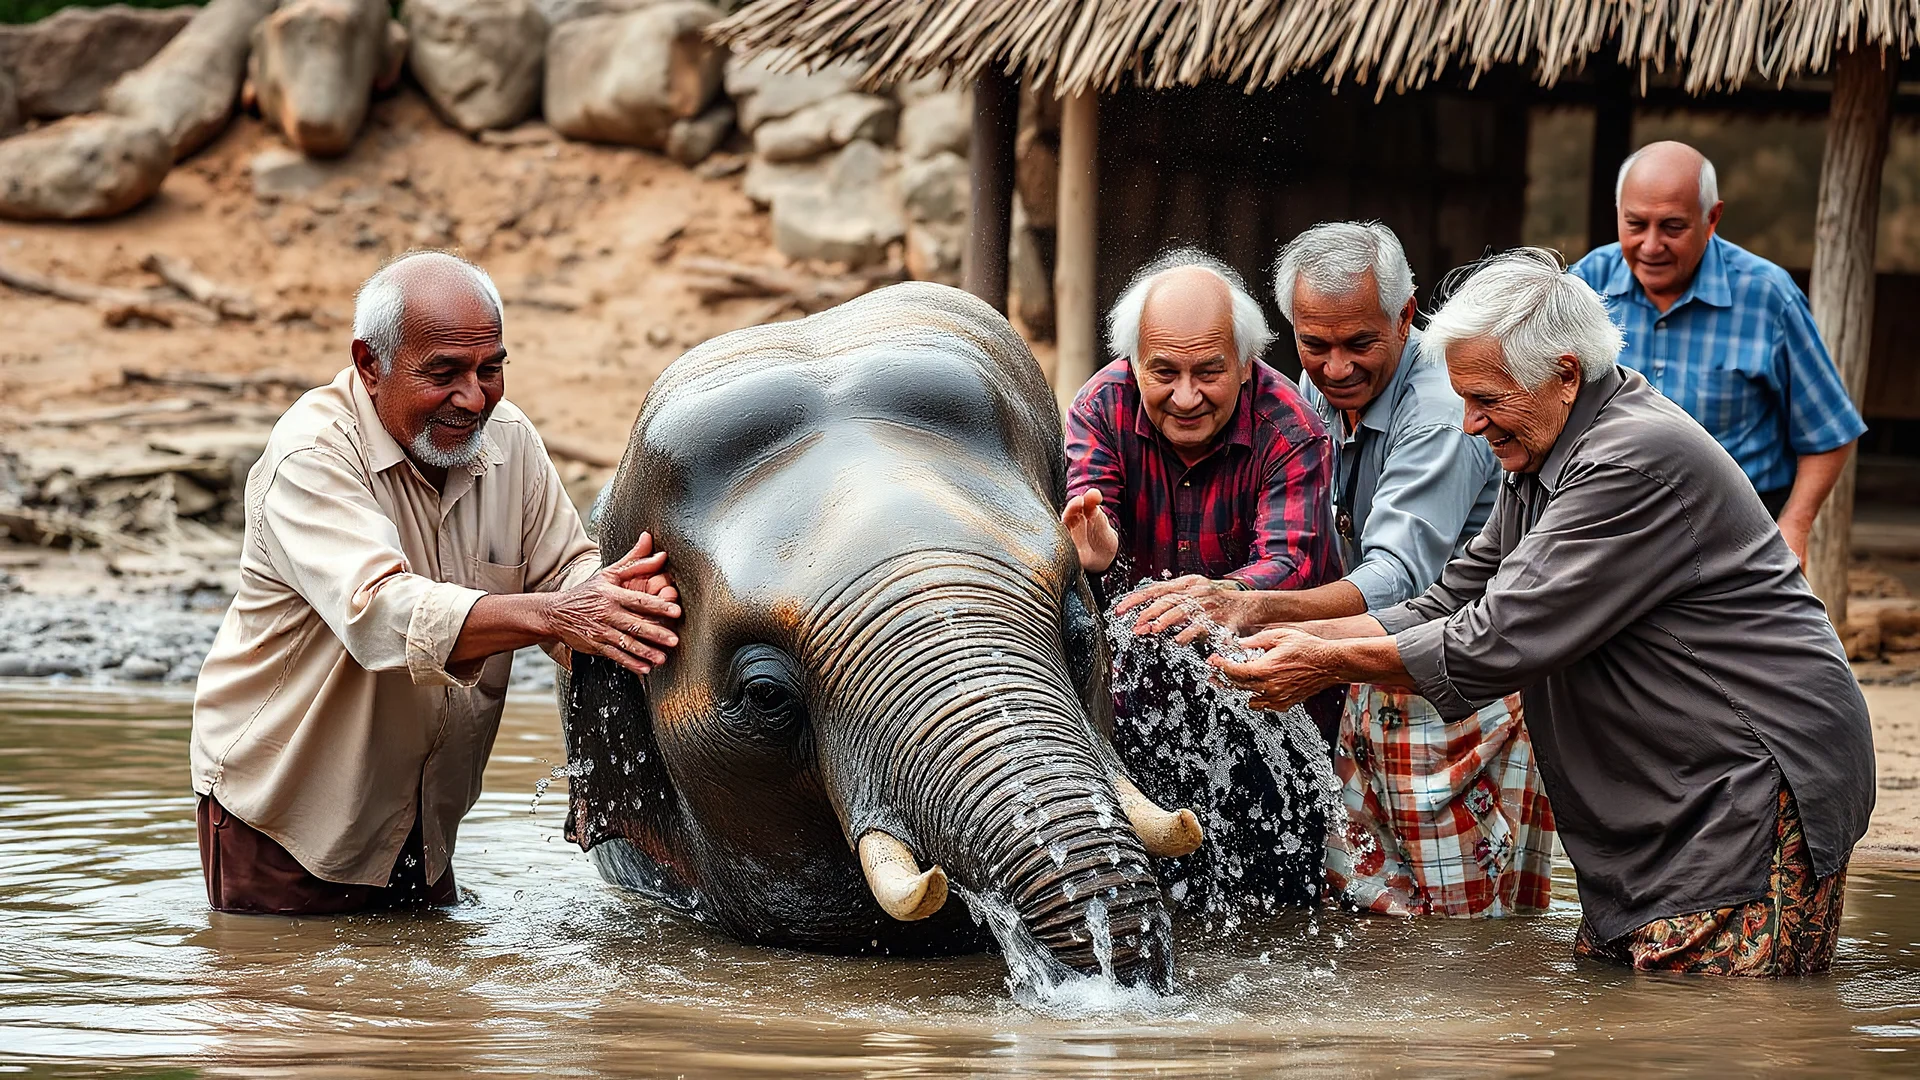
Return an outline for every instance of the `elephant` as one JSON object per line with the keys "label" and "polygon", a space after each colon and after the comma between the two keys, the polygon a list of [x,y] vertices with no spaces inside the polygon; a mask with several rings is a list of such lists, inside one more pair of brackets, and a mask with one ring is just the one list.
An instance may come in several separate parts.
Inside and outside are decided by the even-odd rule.
{"label": "elephant", "polygon": [[940,955],[984,946],[979,914],[948,900],[949,883],[1011,905],[1025,932],[1065,968],[1163,988],[1172,978],[1168,913],[1150,858],[1191,853],[1203,840],[1193,812],[1155,807],[1124,773],[1111,744],[1112,704],[1103,622],[1060,516],[1065,498],[1063,431],[1054,396],[1025,344],[1000,314],[968,292],[912,281],[887,287],[801,320],[750,327],[706,341],[671,363],[648,392],[617,471],[595,509],[592,526],[605,557],[628,551],[645,530],[667,554],[684,610],[678,649],[644,679],[603,658],[579,655],[561,698],[571,786],[567,836],[589,852],[601,875],[747,942],[828,951]]}

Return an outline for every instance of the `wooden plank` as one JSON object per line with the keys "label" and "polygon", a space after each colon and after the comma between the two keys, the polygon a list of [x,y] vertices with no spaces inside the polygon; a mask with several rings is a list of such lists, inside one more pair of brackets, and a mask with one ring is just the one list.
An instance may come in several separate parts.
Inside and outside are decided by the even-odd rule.
{"label": "wooden plank", "polygon": [[969,153],[971,208],[969,238],[963,264],[964,287],[1002,313],[1007,313],[1009,243],[1011,234],[1019,92],[1018,82],[1003,74],[988,71],[973,82],[973,114]]}
{"label": "wooden plank", "polygon": [[1055,289],[1057,348],[1055,392],[1064,413],[1079,389],[1097,369],[1098,343],[1096,312],[1097,139],[1098,97],[1091,90],[1065,99],[1062,114]]}
{"label": "wooden plank", "polygon": [[[1868,48],[1842,54],[1834,64],[1835,80],[1818,196],[1814,261],[1810,279],[1812,313],[1849,393],[1857,407],[1863,399],[1872,332],[1875,291],[1874,262],[1881,177],[1889,139],[1890,105],[1897,80],[1897,65],[1884,63],[1880,51]],[[1817,519],[1809,540],[1806,564],[1808,581],[1838,626],[1846,621],[1847,577],[1857,455],[1851,455]]]}

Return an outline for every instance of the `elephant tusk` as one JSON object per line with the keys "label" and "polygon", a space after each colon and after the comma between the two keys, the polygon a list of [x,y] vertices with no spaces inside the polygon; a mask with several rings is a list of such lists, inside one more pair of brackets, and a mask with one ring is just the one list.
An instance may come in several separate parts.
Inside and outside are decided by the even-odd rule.
{"label": "elephant tusk", "polygon": [[944,870],[936,865],[922,873],[913,854],[902,841],[884,831],[872,830],[862,835],[858,843],[858,853],[868,885],[880,907],[895,920],[914,921],[927,918],[942,908],[948,896],[948,881]]}
{"label": "elephant tusk", "polygon": [[1168,858],[1186,855],[1198,849],[1203,841],[1203,834],[1196,816],[1189,808],[1170,812],[1158,806],[1145,796],[1130,779],[1116,772],[1113,777],[1121,808],[1149,855],[1156,858]]}

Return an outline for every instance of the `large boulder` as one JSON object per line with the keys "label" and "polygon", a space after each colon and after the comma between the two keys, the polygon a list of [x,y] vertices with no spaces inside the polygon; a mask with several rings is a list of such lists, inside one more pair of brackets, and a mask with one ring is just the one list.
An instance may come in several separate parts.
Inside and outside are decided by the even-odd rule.
{"label": "large boulder", "polygon": [[159,9],[138,9],[117,4],[100,8],[68,7],[32,24],[0,27],[0,69],[11,70],[22,111],[29,116],[51,119],[100,109],[104,91],[116,78],[145,64],[194,17],[195,9],[187,6]]}
{"label": "large boulder", "polygon": [[105,111],[144,122],[160,131],[170,144],[175,161],[186,157],[217,135],[229,120],[247,62],[252,28],[274,10],[278,0],[211,0],[148,63],[116,80],[104,94]]}
{"label": "large boulder", "polygon": [[539,102],[548,23],[533,0],[406,0],[401,14],[410,34],[409,66],[429,98],[450,122],[468,132],[511,127],[532,114]]}
{"label": "large boulder", "polygon": [[159,189],[173,161],[171,146],[161,132],[142,121],[97,114],[66,118],[47,127],[0,142],[0,216],[18,219],[85,219],[119,214],[145,201]]}
{"label": "large boulder", "polygon": [[971,95],[964,91],[945,91],[921,96],[908,101],[902,109],[899,123],[898,144],[904,156],[913,159],[927,159],[945,151],[964,157],[969,153],[972,121]]}
{"label": "large boulder", "polygon": [[735,120],[735,111],[731,103],[722,98],[695,118],[677,120],[670,129],[666,149],[668,156],[684,165],[691,166],[698,164],[718,149],[732,131]]}
{"label": "large boulder", "polygon": [[772,198],[772,227],[775,246],[790,257],[833,261],[857,267],[884,260],[889,245],[904,238],[906,227],[899,212],[886,155],[871,142],[853,141],[813,175],[812,182],[796,181],[777,191]]}
{"label": "large boulder", "polygon": [[325,157],[345,154],[364,123],[376,84],[391,84],[405,55],[405,38],[389,29],[387,0],[292,0],[254,27],[248,73],[262,116],[279,129],[292,145],[308,155]]}
{"label": "large boulder", "polygon": [[908,218],[915,222],[957,223],[966,220],[970,207],[970,171],[966,160],[948,150],[929,158],[905,163],[901,168],[899,184]]}
{"label": "large boulder", "polygon": [[829,98],[855,91],[863,69],[849,65],[831,65],[812,72],[774,72],[765,58],[743,59],[736,57],[728,61],[725,73],[725,89],[739,113],[738,123],[743,130],[754,134],[762,123],[782,118]]}
{"label": "large boulder", "polygon": [[0,138],[11,135],[21,127],[23,119],[14,83],[10,74],[4,67],[0,67]]}
{"label": "large boulder", "polygon": [[719,88],[725,53],[702,33],[721,14],[716,7],[696,0],[668,0],[632,12],[581,17],[556,26],[548,38],[543,106],[548,124],[565,136],[580,139],[664,150],[675,122],[701,115]]}
{"label": "large boulder", "polygon": [[845,93],[824,99],[781,118],[763,123],[753,133],[755,153],[763,159],[774,162],[804,160],[859,140],[883,144],[892,143],[898,116],[898,106],[891,99],[871,94]]}

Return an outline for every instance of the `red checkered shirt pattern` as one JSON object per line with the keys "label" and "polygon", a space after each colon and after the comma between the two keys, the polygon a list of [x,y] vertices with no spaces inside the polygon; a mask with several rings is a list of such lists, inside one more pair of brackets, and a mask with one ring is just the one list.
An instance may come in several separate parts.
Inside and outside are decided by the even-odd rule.
{"label": "red checkered shirt pattern", "polygon": [[1343,571],[1331,519],[1331,446],[1323,425],[1290,382],[1257,359],[1231,419],[1209,456],[1188,467],[1150,422],[1128,361],[1120,358],[1103,368],[1080,390],[1066,420],[1069,496],[1097,488],[1120,536],[1122,557],[1130,562],[1130,579],[1191,574],[1237,581],[1251,589],[1284,590],[1307,588],[1337,580]]}
{"label": "red checkered shirt pattern", "polygon": [[1349,691],[1334,762],[1348,821],[1328,828],[1326,863],[1330,887],[1363,910],[1390,915],[1493,916],[1545,910],[1551,899],[1550,865],[1555,826],[1523,721],[1520,695],[1513,694],[1457,721],[1447,722],[1422,696],[1375,686],[1353,685]]}

